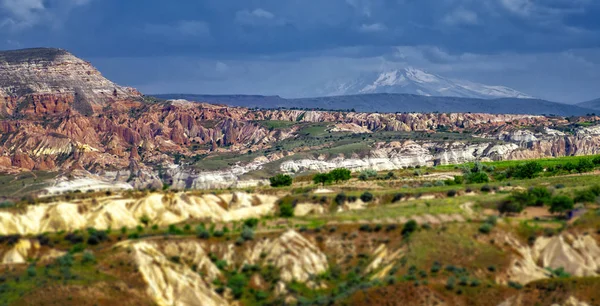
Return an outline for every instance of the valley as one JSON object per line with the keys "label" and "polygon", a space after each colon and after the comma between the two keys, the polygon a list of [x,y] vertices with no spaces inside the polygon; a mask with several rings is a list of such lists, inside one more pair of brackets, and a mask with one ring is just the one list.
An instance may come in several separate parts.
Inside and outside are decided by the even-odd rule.
{"label": "valley", "polygon": [[296,99],[255,96],[147,96],[107,80],[90,64],[61,49],[30,49],[0,53],[0,270],[0,305],[457,305],[541,305],[582,306],[600,304],[600,186],[600,119],[591,109],[533,99],[488,99],[386,94]]}

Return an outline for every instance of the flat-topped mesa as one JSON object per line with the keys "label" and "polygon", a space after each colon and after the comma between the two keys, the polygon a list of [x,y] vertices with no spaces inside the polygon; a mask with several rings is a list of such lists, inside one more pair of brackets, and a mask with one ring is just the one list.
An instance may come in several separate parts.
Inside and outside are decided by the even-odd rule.
{"label": "flat-topped mesa", "polygon": [[103,77],[100,72],[89,63],[76,57],[65,50],[52,48],[37,48],[9,51],[0,51],[0,115],[19,115],[23,116],[55,114],[73,110],[85,115],[89,115],[99,111],[104,107],[114,102],[138,99],[142,95],[134,89],[120,86]]}

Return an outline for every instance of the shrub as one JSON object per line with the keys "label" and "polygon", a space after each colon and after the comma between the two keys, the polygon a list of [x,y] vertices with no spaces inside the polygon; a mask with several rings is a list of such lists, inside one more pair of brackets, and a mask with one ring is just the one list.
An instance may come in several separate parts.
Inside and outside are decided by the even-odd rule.
{"label": "shrub", "polygon": [[291,186],[293,181],[292,177],[290,175],[282,174],[277,174],[276,176],[269,178],[271,187],[278,187]]}
{"label": "shrub", "polygon": [[342,205],[346,202],[347,198],[347,197],[344,193],[341,193],[337,194],[334,200],[334,202],[338,205]]}
{"label": "shrub", "polygon": [[436,261],[432,266],[430,270],[432,274],[433,273],[438,273],[441,269],[441,265],[440,263]]}
{"label": "shrub", "polygon": [[485,223],[479,227],[479,232],[483,234],[489,234],[491,231],[493,226],[491,224]]}
{"label": "shrub", "polygon": [[552,213],[563,213],[574,208],[574,203],[572,199],[570,197],[562,195],[560,195],[553,198],[552,199],[550,205],[550,210],[548,210]]}
{"label": "shrub", "polygon": [[498,210],[501,214],[514,213],[520,213],[524,208],[523,204],[521,203],[513,197],[509,197],[501,202],[498,206]]}
{"label": "shrub", "polygon": [[552,193],[545,187],[531,187],[528,192],[531,197],[531,202],[529,205],[537,206],[541,206],[550,204],[550,201],[552,197]]}
{"label": "shrub", "polygon": [[84,252],[82,258],[82,263],[84,264],[91,263],[95,263],[96,261],[96,259],[93,253],[89,252]]}
{"label": "shrub", "polygon": [[256,218],[251,218],[244,220],[244,226],[251,228],[256,228],[258,226],[259,220]]}
{"label": "shrub", "polygon": [[225,269],[228,265],[227,261],[225,260],[218,260],[216,261],[215,262],[215,266],[220,270],[225,270]]}
{"label": "shrub", "polygon": [[481,187],[480,191],[483,192],[487,193],[492,191],[492,189],[489,185],[485,185]]}
{"label": "shrub", "polygon": [[209,239],[210,237],[210,232],[204,228],[202,228],[197,231],[197,237],[201,239]]}
{"label": "shrub", "polygon": [[593,162],[592,161],[592,160],[585,158],[581,159],[580,159],[576,167],[576,169],[579,173],[583,173],[592,171],[594,168],[595,167]]}
{"label": "shrub", "polygon": [[26,271],[28,276],[31,277],[36,277],[37,273],[35,265],[30,265],[27,269]]}
{"label": "shrub", "polygon": [[372,194],[369,192],[364,192],[360,197],[361,200],[366,203],[367,202],[371,202],[374,198],[373,194]]}
{"label": "shrub", "polygon": [[293,204],[289,203],[285,203],[279,206],[279,215],[284,218],[290,218],[294,216],[294,209]]}
{"label": "shrub", "polygon": [[385,230],[387,231],[385,232],[390,232],[395,230],[397,229],[397,225],[395,224],[390,224],[388,225],[387,225]]}
{"label": "shrub", "polygon": [[562,267],[555,269],[550,268],[552,267],[547,267],[546,270],[547,270],[551,273],[553,277],[558,278],[567,278],[571,277],[571,275],[565,271],[563,267]]}
{"label": "shrub", "polygon": [[495,216],[488,216],[485,221],[485,223],[489,224],[493,226],[495,226],[497,223],[497,219],[499,219]]}
{"label": "shrub", "polygon": [[359,231],[371,232],[372,230],[371,226],[368,224],[363,224],[359,227]]}
{"label": "shrub", "polygon": [[167,230],[169,234],[175,235],[179,235],[183,234],[183,231],[176,226],[175,224],[172,224],[168,226],[168,230]]}
{"label": "shrub", "polygon": [[214,232],[213,235],[215,237],[220,238],[218,237],[222,237],[224,236],[224,232],[220,230],[218,230]]}
{"label": "shrub", "polygon": [[406,237],[408,237],[414,232],[417,230],[418,226],[417,222],[414,220],[409,220],[404,226],[402,230],[402,235]]}
{"label": "shrub", "polygon": [[455,197],[457,193],[457,191],[455,190],[450,190],[447,192],[447,196],[450,197]]}
{"label": "shrub", "polygon": [[483,172],[475,172],[477,173],[473,173],[466,175],[465,180],[466,178],[467,183],[474,184],[486,183],[489,182],[489,178],[487,174]]}
{"label": "shrub", "polygon": [[440,180],[436,181],[435,181],[434,185],[440,187],[445,185],[446,184],[442,181],[438,181]]}
{"label": "shrub", "polygon": [[148,224],[149,224],[151,220],[150,219],[147,215],[144,215],[140,218],[140,222],[145,225],[143,226],[148,226]]}
{"label": "shrub", "polygon": [[6,200],[0,203],[0,208],[10,208],[15,207],[16,204],[15,203],[11,201]]}
{"label": "shrub", "polygon": [[231,290],[231,292],[235,299],[240,299],[244,291],[244,289],[248,281],[245,275],[241,273],[236,273],[228,279],[227,285]]}
{"label": "shrub", "polygon": [[255,239],[254,238],[254,232],[252,228],[248,227],[244,227],[241,234],[241,238],[242,238],[246,241]]}
{"label": "shrub", "polygon": [[395,194],[392,200],[392,203],[394,203],[398,202],[404,198],[404,194],[402,193],[398,193],[396,194]]}
{"label": "shrub", "polygon": [[455,284],[456,280],[454,276],[452,276],[447,279],[447,281],[445,287],[448,290],[454,290],[455,286]]}
{"label": "shrub", "polygon": [[597,197],[595,194],[587,190],[583,190],[585,191],[580,191],[576,193],[576,195],[574,199],[575,202],[580,203],[588,203],[595,202],[595,201]]}
{"label": "shrub", "polygon": [[509,281],[508,284],[508,286],[516,289],[519,290],[523,288],[523,284],[522,286],[521,284],[517,282]]}
{"label": "shrub", "polygon": [[460,185],[464,183],[464,177],[462,176],[454,176],[454,180],[455,184]]}

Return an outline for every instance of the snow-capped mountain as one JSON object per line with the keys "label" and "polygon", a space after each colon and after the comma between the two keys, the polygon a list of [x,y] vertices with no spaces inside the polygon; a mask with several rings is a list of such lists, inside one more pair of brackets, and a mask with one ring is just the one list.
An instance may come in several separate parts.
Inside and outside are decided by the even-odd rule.
{"label": "snow-capped mountain", "polygon": [[332,82],[326,85],[324,89],[318,91],[318,94],[328,96],[362,94],[377,93],[397,93],[412,94],[428,96],[446,96],[457,97],[490,99],[495,98],[533,98],[533,97],[513,89],[502,86],[491,86],[463,80],[450,79],[413,68],[407,68],[398,70],[391,70],[379,73],[366,74],[356,79],[345,81],[340,80]]}

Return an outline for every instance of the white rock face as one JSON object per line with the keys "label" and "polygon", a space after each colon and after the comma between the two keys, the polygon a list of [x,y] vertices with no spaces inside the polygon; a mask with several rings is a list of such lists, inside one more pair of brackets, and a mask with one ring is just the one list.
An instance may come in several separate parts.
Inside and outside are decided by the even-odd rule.
{"label": "white rock face", "polygon": [[164,226],[190,219],[207,219],[224,222],[268,215],[274,213],[277,197],[264,195],[247,195],[243,193],[235,194],[191,196],[184,193],[177,194],[151,194],[138,200],[109,198],[101,199],[96,203],[79,204],[63,202],[44,205],[30,206],[24,211],[0,211],[0,234],[34,234],[64,230],[69,231],[91,227],[99,229],[129,227],[134,227],[140,224],[140,220],[143,216],[150,218],[150,223]]}
{"label": "white rock face", "polygon": [[244,188],[270,184],[268,180],[240,180],[239,177],[249,172],[261,169],[263,165],[274,160],[265,158],[258,158],[252,162],[244,165],[236,165],[221,171],[204,171],[197,173],[192,173],[178,167],[167,170],[173,181],[172,187],[179,189],[205,189],[230,188]]}
{"label": "white rock face", "polygon": [[[124,248],[129,248],[133,250],[132,255],[144,279],[148,285],[148,293],[158,305],[229,305],[230,301],[215,293],[212,281],[222,276],[221,272],[209,258],[208,253],[213,252],[233,266],[239,267],[246,263],[254,264],[260,260],[261,254],[265,254],[264,261],[270,262],[281,271],[281,280],[277,285],[277,294],[286,294],[286,284],[294,280],[300,282],[308,282],[311,277],[325,272],[328,268],[326,256],[313,244],[295,231],[291,230],[274,239],[262,239],[243,251],[231,244],[225,245],[210,245],[194,240],[181,240],[164,242],[158,241],[146,241],[126,242],[119,245]],[[178,256],[181,263],[175,263],[170,260],[174,256]],[[194,264],[204,277],[190,268]]]}
{"label": "white rock face", "polygon": [[84,192],[93,191],[93,192],[104,191],[115,191],[132,190],[133,186],[127,183],[121,182],[111,182],[98,179],[88,178],[80,178],[72,180],[65,180],[67,179],[60,180],[53,185],[42,190],[42,196],[49,196],[58,195],[77,190]]}
{"label": "white rock face", "polygon": [[510,279],[524,284],[536,280],[550,277],[550,273],[545,268],[557,269],[562,268],[568,273],[574,276],[582,277],[587,276],[598,276],[597,272],[600,265],[600,248],[597,244],[594,238],[588,235],[574,236],[568,234],[548,238],[544,237],[538,238],[532,247],[522,245],[511,238],[507,238],[507,242],[514,247],[520,256],[514,260],[508,272]]}
{"label": "white rock face", "polygon": [[[283,172],[294,173],[306,171],[314,171],[325,172],[337,168],[346,168],[355,171],[370,169],[380,171],[393,170],[417,166],[431,166],[435,164],[445,165],[450,164],[457,164],[476,161],[484,159],[499,160],[514,151],[519,150],[519,146],[513,143],[509,144],[497,144],[489,143],[469,144],[459,143],[445,144],[441,147],[437,144],[432,143],[420,144],[410,141],[402,143],[390,143],[374,149],[368,156],[363,158],[353,157],[349,158],[337,157],[329,160],[315,159],[309,159],[291,160],[283,162],[280,167]],[[432,155],[431,151],[440,151]]]}
{"label": "white rock face", "polygon": [[259,260],[260,254],[267,254],[264,260],[268,262],[272,262],[276,267],[280,269],[280,277],[285,282],[290,282],[294,280],[301,282],[307,282],[311,276],[315,276],[325,272],[328,268],[328,264],[326,256],[311,242],[295,231],[290,230],[273,240],[265,240],[258,242],[256,246],[245,255],[250,263],[254,263]]}
{"label": "white rock face", "polygon": [[201,247],[194,243],[185,242],[167,246],[167,251],[161,250],[155,244],[146,242],[138,242],[131,245],[133,256],[141,274],[148,285],[148,293],[158,305],[171,306],[203,305],[214,306],[229,305],[228,301],[216,293],[210,285],[211,276],[204,278],[184,265],[171,262],[167,254],[177,250],[177,256],[202,264],[215,274],[221,273],[208,258]]}

